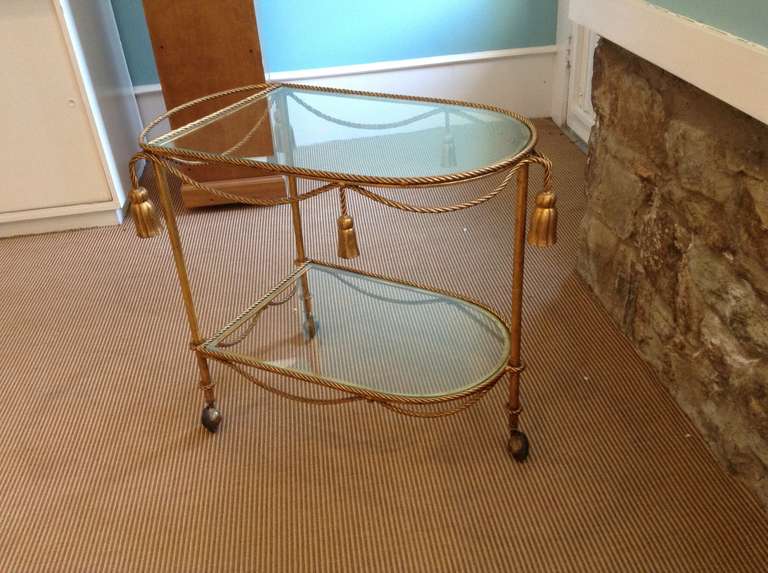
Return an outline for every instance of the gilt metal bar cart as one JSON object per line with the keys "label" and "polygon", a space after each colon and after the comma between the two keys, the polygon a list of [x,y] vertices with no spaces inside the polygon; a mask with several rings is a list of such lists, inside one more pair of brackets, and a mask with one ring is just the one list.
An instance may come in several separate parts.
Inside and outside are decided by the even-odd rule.
{"label": "gilt metal bar cart", "polygon": [[[168,111],[149,124],[139,139],[142,150],[130,161],[132,213],[139,237],[157,236],[162,229],[146,190],[138,185],[137,165],[141,160],[152,164],[188,321],[204,399],[202,423],[209,432],[216,432],[222,420],[208,361],[220,361],[255,384],[285,397],[316,404],[337,404],[363,399],[407,416],[436,417],[457,413],[472,405],[504,377],[508,378],[508,451],[518,462],[528,458],[529,438],[519,429],[523,282],[525,241],[538,246],[554,245],[556,226],[555,198],[551,188],[551,162],[535,150],[536,130],[527,119],[497,107],[442,99],[390,95],[287,84],[259,84],[213,94]],[[514,181],[516,187],[511,319],[508,323],[485,304],[448,291],[309,258],[305,244],[300,205],[325,193],[339,193],[338,258],[349,259],[360,255],[354,222],[347,200],[349,194],[416,215],[448,213],[476,206],[505,194]],[[169,173],[195,188],[240,203],[264,206],[289,205],[295,244],[295,270],[242,313],[211,336],[202,336],[167,181]],[[285,176],[288,191],[283,199],[258,199],[209,186],[189,176],[186,166],[214,164],[256,169]],[[457,205],[424,206],[397,200],[385,192],[389,188],[412,190],[449,186],[496,175],[500,182],[492,191]],[[337,394],[331,397],[304,396],[262,380],[252,372],[257,370],[327,388]],[[210,114],[151,139],[150,132],[176,113],[201,104]],[[544,189],[537,196],[526,234],[526,212],[530,164],[544,168]],[[248,149],[253,133],[270,129],[274,147],[268,155]],[[282,340],[269,340],[273,324],[290,331]],[[318,183],[313,189],[299,193],[298,178]],[[299,301],[293,313],[285,301]]]}

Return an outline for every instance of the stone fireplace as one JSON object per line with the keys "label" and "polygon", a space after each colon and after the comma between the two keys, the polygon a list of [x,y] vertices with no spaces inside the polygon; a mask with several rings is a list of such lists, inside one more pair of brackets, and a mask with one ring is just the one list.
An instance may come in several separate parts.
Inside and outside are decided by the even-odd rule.
{"label": "stone fireplace", "polygon": [[601,39],[594,58],[593,103],[598,118],[589,143],[588,208],[583,222],[579,272],[611,315],[632,340],[712,446],[718,458],[768,505],[768,126],[610,42]]}

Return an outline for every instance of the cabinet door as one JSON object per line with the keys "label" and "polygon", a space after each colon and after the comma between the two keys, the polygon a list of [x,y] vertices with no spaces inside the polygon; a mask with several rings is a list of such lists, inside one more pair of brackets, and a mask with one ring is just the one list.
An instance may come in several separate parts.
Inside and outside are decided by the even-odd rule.
{"label": "cabinet door", "polygon": [[89,203],[110,202],[112,196],[88,113],[88,102],[83,99],[64,34],[51,0],[5,0],[0,3],[0,71],[4,88],[0,91],[0,122],[4,134],[0,141],[0,214]]}

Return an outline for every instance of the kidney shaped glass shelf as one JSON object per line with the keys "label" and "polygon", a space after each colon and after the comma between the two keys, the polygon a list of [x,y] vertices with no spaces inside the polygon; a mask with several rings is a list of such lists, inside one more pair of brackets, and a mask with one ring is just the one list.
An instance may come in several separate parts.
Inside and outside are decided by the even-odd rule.
{"label": "kidney shaped glass shelf", "polygon": [[[222,162],[255,167],[285,175],[295,175],[312,179],[377,185],[418,186],[434,184],[436,176],[444,182],[459,181],[491,173],[513,164],[532,149],[536,141],[536,130],[528,120],[518,115],[492,106],[453,103],[449,101],[401,96],[361,95],[361,93],[285,84],[241,88],[232,93],[227,92],[192,102],[188,107],[200,106],[208,115],[147,142],[146,135],[160,121],[152,122],[142,136],[142,147],[157,154],[210,162]],[[266,154],[257,134],[269,129],[272,143]]]}
{"label": "kidney shaped glass shelf", "polygon": [[[227,362],[249,366],[305,380],[353,394],[367,394],[378,399],[412,401],[416,398],[435,399],[467,395],[495,382],[504,372],[509,359],[510,343],[508,328],[496,314],[482,305],[440,292],[418,288],[406,283],[310,261],[298,269],[269,293],[200,347],[204,355]],[[311,315],[306,313],[303,301],[306,293],[311,293]]]}

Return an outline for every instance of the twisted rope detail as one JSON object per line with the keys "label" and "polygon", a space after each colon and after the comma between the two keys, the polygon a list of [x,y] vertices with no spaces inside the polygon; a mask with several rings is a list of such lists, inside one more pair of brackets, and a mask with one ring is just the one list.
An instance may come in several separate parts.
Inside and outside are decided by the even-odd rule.
{"label": "twisted rope detail", "polygon": [[[139,187],[136,165],[140,160],[145,160],[159,165],[185,183],[201,191],[238,203],[256,206],[274,206],[290,204],[295,201],[289,197],[277,199],[258,199],[224,191],[200,183],[173,165],[172,160],[163,160],[150,153],[140,152],[132,157],[129,166],[131,181],[134,188]],[[299,202],[332,190],[340,186],[337,182],[332,182],[302,194],[295,199]]]}
{"label": "twisted rope detail", "polygon": [[[261,127],[268,116],[268,108],[265,108],[265,110],[261,115],[257,122],[253,126],[241,139],[232,146],[220,153],[224,156],[229,156],[236,151],[237,151],[245,145]],[[189,160],[180,158],[176,158],[173,160],[180,164],[189,165],[202,165],[207,163],[204,161]]]}
{"label": "twisted rope detail", "polygon": [[[493,198],[506,188],[512,178],[524,165],[537,164],[544,168],[544,191],[550,191],[552,187],[552,161],[535,151],[512,166],[502,181],[494,190],[483,196],[467,202],[445,206],[417,206],[391,199],[357,185],[332,182],[301,194],[295,199],[300,202],[338,188],[340,189],[340,199],[342,214],[346,214],[347,204],[346,189],[351,190],[371,200],[389,207],[412,213],[429,214],[449,213],[479,205]],[[136,170],[136,163],[140,160],[146,160],[159,164],[182,181],[196,189],[234,202],[256,206],[275,206],[288,204],[295,200],[290,197],[275,199],[259,199],[217,189],[198,182],[179,169],[169,160],[163,160],[150,153],[140,152],[131,159],[129,167],[132,184],[136,189],[139,185]]]}
{"label": "twisted rope detail", "polygon": [[223,361],[224,364],[254,384],[267,391],[283,398],[302,403],[316,405],[338,405],[363,400],[374,403],[399,414],[421,418],[436,418],[450,416],[462,412],[477,403],[494,385],[485,386],[473,394],[467,396],[459,405],[449,409],[437,411],[422,411],[404,407],[398,404],[374,398],[366,397],[362,395],[350,395],[337,398],[312,398],[291,393],[275,387],[259,379],[237,364],[227,361]]}
{"label": "twisted rope detail", "polygon": [[[368,401],[378,403],[392,410],[404,409],[404,405],[433,405],[462,400],[468,400],[475,394],[488,392],[505,374],[522,373],[525,368],[525,364],[515,365],[508,364],[494,375],[473,387],[466,388],[454,394],[427,396],[409,396],[388,394],[368,388],[353,386],[311,374],[281,367],[244,356],[210,348],[210,344],[221,344],[214,342],[239,322],[243,321],[253,309],[257,308],[288,283],[304,271],[306,265],[315,261],[309,261],[283,280],[264,297],[231,322],[207,342],[193,348],[197,352],[209,358],[226,363],[251,367],[318,385],[345,393],[351,393]],[[477,305],[501,320],[493,310],[480,302],[442,290],[432,289],[435,293],[454,297]],[[408,410],[401,413],[421,417],[439,417],[444,412],[415,412]],[[404,285],[427,289],[424,285],[407,281],[399,281]],[[366,276],[385,279],[380,275],[363,271],[355,271]],[[471,401],[467,406],[460,405],[450,412],[457,413],[475,402]],[[342,267],[328,263],[317,263],[333,268],[344,269]]]}
{"label": "twisted rope detail", "polygon": [[340,213],[342,217],[348,215],[348,209],[347,194],[346,192],[347,186],[340,186],[339,191]]}
{"label": "twisted rope detail", "polygon": [[[381,186],[431,186],[460,182],[498,172],[517,163],[531,152],[537,140],[536,128],[527,118],[495,106],[447,99],[395,95],[353,90],[335,89],[286,83],[282,84],[259,84],[232,89],[203,97],[168,111],[151,122],[140,135],[139,144],[142,149],[157,156],[175,159],[181,158],[246,167],[255,167],[263,170],[281,174],[328,181],[348,180],[359,184]],[[342,174],[329,171],[278,165],[249,158],[185,149],[164,147],[171,137],[177,137],[259,100],[280,87],[308,91],[376,97],[387,97],[398,100],[422,102],[430,104],[443,104],[490,111],[515,119],[526,126],[531,134],[528,144],[517,154],[481,168],[457,173],[411,178],[398,178]],[[253,94],[155,140],[147,141],[147,133],[164,120],[185,109],[211,100],[241,92],[257,90]]]}
{"label": "twisted rope detail", "polygon": [[227,361],[223,361],[224,364],[248,380],[261,388],[281,397],[298,402],[319,405],[337,405],[354,401],[358,401],[364,398],[360,396],[346,396],[338,398],[325,399],[315,398],[311,398],[290,393],[270,385],[257,378],[238,365]]}

